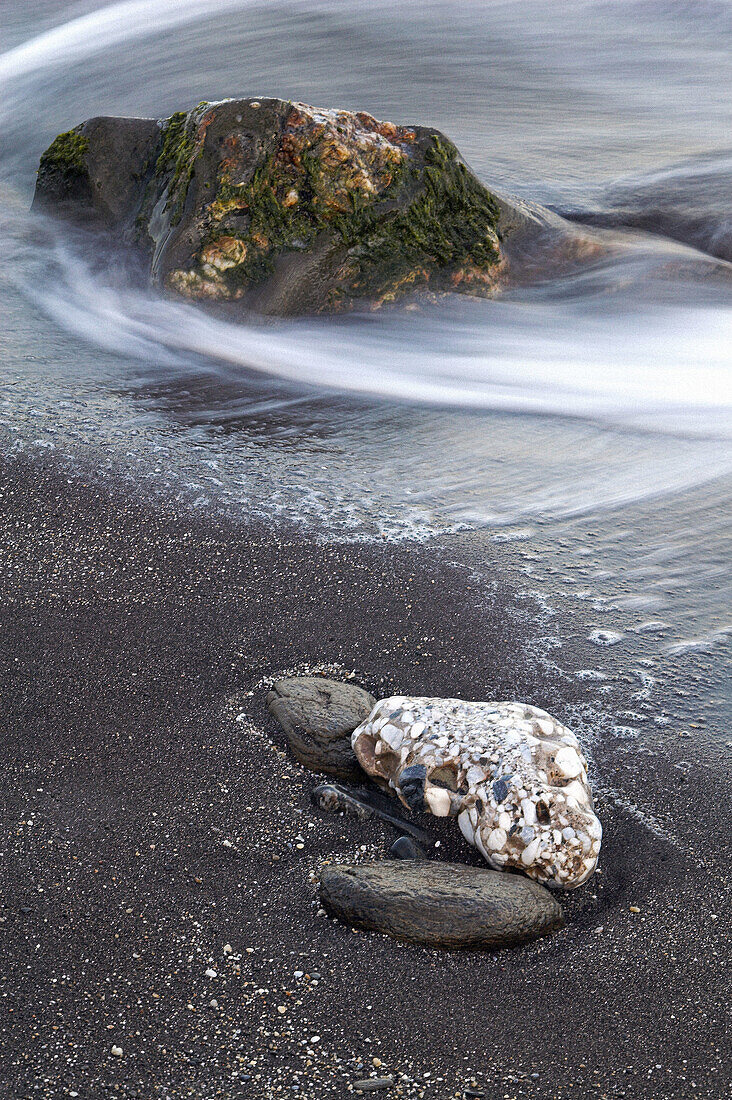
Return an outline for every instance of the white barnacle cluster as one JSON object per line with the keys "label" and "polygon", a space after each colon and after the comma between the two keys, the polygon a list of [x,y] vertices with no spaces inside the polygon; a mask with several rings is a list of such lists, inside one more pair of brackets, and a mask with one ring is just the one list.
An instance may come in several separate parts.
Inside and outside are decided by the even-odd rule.
{"label": "white barnacle cluster", "polygon": [[595,813],[587,775],[587,764],[574,734],[541,709],[515,702],[469,702],[464,700],[397,696],[378,701],[368,719],[353,732],[352,745],[363,769],[394,791],[403,803],[418,812],[455,817],[463,834],[495,869],[516,868],[545,885],[570,890],[586,881],[595,870],[603,831]]}

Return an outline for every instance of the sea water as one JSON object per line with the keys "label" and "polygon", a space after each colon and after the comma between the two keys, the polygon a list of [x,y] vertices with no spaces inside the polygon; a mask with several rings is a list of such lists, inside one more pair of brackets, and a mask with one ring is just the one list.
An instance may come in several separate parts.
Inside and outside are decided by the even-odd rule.
{"label": "sea water", "polygon": [[[560,647],[572,622],[598,658],[577,670],[602,702],[614,677],[636,678],[641,699],[655,701],[638,720],[616,719],[616,737],[657,743],[665,731],[705,712],[692,737],[706,751],[728,759],[732,446],[732,159],[728,126],[732,101],[732,6],[715,0],[660,0],[405,2],[146,0],[112,4],[4,1],[0,6],[0,225],[3,316],[0,438],[6,450],[50,449],[127,475],[199,509],[298,523],[334,539],[454,537],[451,553],[501,561],[524,593],[545,609],[544,636]],[[413,312],[358,312],[345,318],[225,321],[140,288],[67,229],[29,211],[38,159],[56,133],[98,113],[163,116],[205,100],[239,95],[278,96],[372,112],[378,118],[437,126],[447,132],[485,183],[601,226],[612,248],[585,271],[481,302],[454,297]],[[692,709],[670,705],[667,684],[694,684]]]}

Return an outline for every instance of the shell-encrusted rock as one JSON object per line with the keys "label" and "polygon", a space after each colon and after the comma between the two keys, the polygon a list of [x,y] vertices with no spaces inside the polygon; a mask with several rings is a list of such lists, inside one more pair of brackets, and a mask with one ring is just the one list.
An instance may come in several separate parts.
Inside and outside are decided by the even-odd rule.
{"label": "shell-encrusted rock", "polygon": [[415,811],[455,817],[463,834],[495,869],[514,868],[551,887],[570,890],[584,883],[595,870],[603,831],[595,812],[587,774],[587,764],[574,734],[541,709],[515,702],[471,702],[455,699],[392,697],[379,701],[369,716],[352,734],[352,746],[363,769],[394,791],[401,801]]}

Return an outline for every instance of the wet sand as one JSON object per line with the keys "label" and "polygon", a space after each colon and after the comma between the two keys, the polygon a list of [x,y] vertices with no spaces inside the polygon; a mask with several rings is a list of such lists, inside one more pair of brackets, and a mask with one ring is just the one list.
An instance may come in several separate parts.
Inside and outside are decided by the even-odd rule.
{"label": "wet sand", "polygon": [[[589,687],[540,660],[531,612],[497,565],[490,585],[449,561],[454,549],[433,544],[322,545],[293,530],[214,519],[145,496],[122,481],[94,481],[44,458],[0,460],[0,652],[3,851],[0,989],[0,1097],[268,1098],[340,1096],[368,1073],[395,1077],[389,1096],[442,1098],[714,1098],[726,1097],[729,903],[724,890],[729,818],[713,776],[692,770],[682,786],[670,760],[647,754],[631,766],[607,744],[595,747],[599,811],[605,830],[600,875],[564,900],[568,926],[549,939],[499,953],[442,953],[351,931],[319,914],[314,877],[324,859],[379,859],[394,837],[385,826],[325,815],[309,803],[314,779],[292,761],[264,706],[267,676],[316,667],[355,678],[378,695],[392,692],[523,699],[557,714],[582,701]],[[628,808],[642,788],[665,821],[677,811],[682,841],[663,839]],[[481,861],[443,822],[443,858]],[[569,648],[562,659],[586,668],[586,654]]]}

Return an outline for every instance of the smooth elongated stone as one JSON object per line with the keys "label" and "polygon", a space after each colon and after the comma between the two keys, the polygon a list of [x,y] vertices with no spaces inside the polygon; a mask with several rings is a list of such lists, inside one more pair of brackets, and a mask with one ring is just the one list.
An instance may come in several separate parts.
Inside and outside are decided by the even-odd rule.
{"label": "smooth elongated stone", "polygon": [[363,769],[392,791],[411,810],[456,818],[463,835],[496,869],[513,868],[553,888],[572,889],[587,881],[596,867],[603,831],[596,815],[587,776],[587,764],[574,734],[543,710],[518,702],[470,702],[461,700],[415,697],[393,697],[378,701],[367,719],[352,733],[352,746]]}
{"label": "smooth elongated stone", "polygon": [[535,939],[562,927],[564,920],[561,908],[554,897],[538,884],[518,875],[499,874],[488,869],[422,860],[397,860],[371,864],[325,866],[321,872],[320,899],[326,911],[348,925],[381,932],[402,940],[442,948],[499,948]]}

